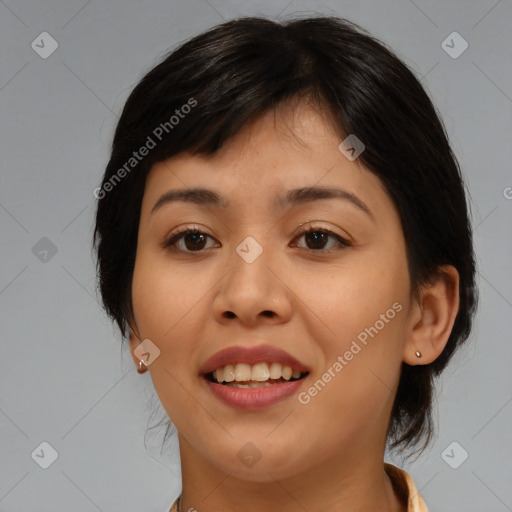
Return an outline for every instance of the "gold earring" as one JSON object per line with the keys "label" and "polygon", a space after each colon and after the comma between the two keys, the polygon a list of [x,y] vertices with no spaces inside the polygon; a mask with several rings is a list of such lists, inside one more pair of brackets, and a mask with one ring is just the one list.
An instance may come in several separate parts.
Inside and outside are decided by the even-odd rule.
{"label": "gold earring", "polygon": [[416,350],[415,355],[419,358],[423,357],[422,356],[421,352],[417,351]]}
{"label": "gold earring", "polygon": [[140,374],[142,374],[146,372],[147,370],[147,366],[144,361],[144,360],[141,359],[138,364],[137,372]]}

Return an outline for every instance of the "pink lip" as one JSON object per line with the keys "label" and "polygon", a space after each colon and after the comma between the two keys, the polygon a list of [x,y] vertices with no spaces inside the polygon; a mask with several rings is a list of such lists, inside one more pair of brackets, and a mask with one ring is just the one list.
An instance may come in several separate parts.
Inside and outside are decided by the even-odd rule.
{"label": "pink lip", "polygon": [[221,350],[208,359],[200,368],[200,374],[205,375],[215,370],[228,364],[244,363],[252,365],[261,362],[266,362],[270,363],[274,362],[291,367],[293,371],[309,372],[308,368],[295,358],[286,352],[270,345],[261,345],[253,347],[234,346]]}
{"label": "pink lip", "polygon": [[304,379],[257,388],[236,388],[216,383],[204,378],[204,380],[213,394],[222,402],[231,407],[244,410],[256,410],[268,407],[287,398],[297,392],[300,387],[303,383]]}

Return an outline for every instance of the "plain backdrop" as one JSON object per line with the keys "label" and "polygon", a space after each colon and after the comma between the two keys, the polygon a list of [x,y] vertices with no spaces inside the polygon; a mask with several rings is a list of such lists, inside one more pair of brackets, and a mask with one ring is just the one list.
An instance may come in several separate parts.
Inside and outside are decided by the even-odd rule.
{"label": "plain backdrop", "polygon": [[358,23],[386,43],[417,73],[441,114],[471,195],[475,241],[479,267],[480,307],[471,339],[454,359],[440,381],[436,439],[419,459],[405,463],[389,457],[412,474],[431,512],[504,512],[512,510],[511,465],[512,239],[512,72],[512,4],[510,0],[390,0],[332,0],[328,2],[277,0],[240,1],[230,0],[121,1],[79,0],[1,0],[0,9],[1,186],[0,190],[1,260],[0,283],[1,331],[0,386],[0,510],[11,512],[71,510],[75,512],[112,511],[166,511],[181,489],[179,462],[175,443],[159,453],[164,430],[148,428],[166,416],[155,398],[149,374],[138,376],[128,351],[98,305],[91,240],[95,202],[94,193],[107,162],[113,130],[125,100],[137,81],[177,44],[222,21],[245,15],[260,15],[274,19],[307,14],[334,14]]}

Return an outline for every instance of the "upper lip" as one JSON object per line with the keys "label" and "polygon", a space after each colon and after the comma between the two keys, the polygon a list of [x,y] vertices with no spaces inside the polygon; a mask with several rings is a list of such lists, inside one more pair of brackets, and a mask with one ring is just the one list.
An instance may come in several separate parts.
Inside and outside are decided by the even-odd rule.
{"label": "upper lip", "polygon": [[262,362],[273,363],[279,363],[285,366],[289,366],[294,370],[304,372],[309,372],[308,368],[294,357],[288,353],[274,346],[268,345],[261,345],[253,347],[234,346],[224,349],[216,353],[203,363],[200,369],[201,374],[205,375],[229,364],[245,363],[251,365]]}

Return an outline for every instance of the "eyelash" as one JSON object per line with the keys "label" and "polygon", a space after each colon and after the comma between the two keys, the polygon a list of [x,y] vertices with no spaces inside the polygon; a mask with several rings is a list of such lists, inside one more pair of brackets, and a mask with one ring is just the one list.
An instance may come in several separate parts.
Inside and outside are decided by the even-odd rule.
{"label": "eyelash", "polygon": [[[339,244],[338,248],[323,250],[325,249],[319,249],[301,248],[312,253],[320,253],[329,254],[351,246],[352,244],[334,232],[325,228],[318,228],[312,227],[312,228],[300,230],[295,239],[311,233],[315,233],[319,232],[332,236],[338,240]],[[211,238],[214,238],[196,228],[186,228],[172,235],[162,243],[162,248],[179,252],[183,252],[192,254],[195,253],[201,254],[204,250],[203,249],[196,251],[182,250],[175,247],[176,242],[183,238],[188,234],[201,234]]]}

